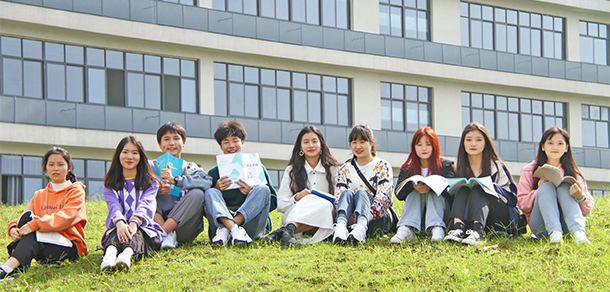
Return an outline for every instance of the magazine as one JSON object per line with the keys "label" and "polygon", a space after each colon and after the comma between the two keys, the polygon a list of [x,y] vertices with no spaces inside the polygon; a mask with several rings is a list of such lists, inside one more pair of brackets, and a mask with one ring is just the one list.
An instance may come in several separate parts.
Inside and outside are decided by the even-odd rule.
{"label": "magazine", "polygon": [[[158,164],[157,169],[157,176],[161,178],[161,170],[169,167],[171,169],[172,177],[180,176],[182,173],[182,167],[184,160],[176,157],[172,155],[168,152],[160,156],[156,159]],[[169,194],[176,196],[180,196],[180,188],[170,184],[171,188]]]}
{"label": "magazine", "polygon": [[245,153],[235,153],[233,154],[229,154],[217,155],[216,157],[219,175],[220,177],[227,176],[234,182],[226,189],[236,189],[240,186],[235,182],[241,179],[251,186],[256,185],[266,185],[267,181],[265,175],[258,153],[249,154]]}
{"label": "magazine", "polygon": [[420,182],[426,185],[439,197],[448,186],[447,179],[439,175],[432,175],[425,177],[418,175],[414,175],[404,180],[397,185],[395,193],[398,194],[402,189],[406,185],[410,183],[414,185],[420,183]]}
{"label": "magazine", "polygon": [[333,204],[335,203],[336,198],[330,194],[316,189],[312,189],[311,193],[320,197],[327,200]]}
{"label": "magazine", "polygon": [[533,177],[541,178],[545,177],[557,187],[562,183],[566,183],[571,185],[577,182],[575,178],[571,176],[564,176],[561,170],[557,167],[548,164],[544,164],[544,165],[540,167],[534,172]]}

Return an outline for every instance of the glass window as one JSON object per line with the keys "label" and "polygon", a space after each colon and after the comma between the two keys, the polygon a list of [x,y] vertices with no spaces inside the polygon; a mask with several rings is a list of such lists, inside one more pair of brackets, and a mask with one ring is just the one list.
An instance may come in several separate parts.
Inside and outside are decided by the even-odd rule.
{"label": "glass window", "polygon": [[462,92],[462,124],[465,125],[471,122],[479,122],[485,126],[493,139],[517,141],[537,142],[545,130],[554,126],[565,128],[565,114],[563,111],[564,104],[557,102],[498,96],[476,93]]}
{"label": "glass window", "polygon": [[564,34],[563,25],[563,18],[501,8],[465,2],[461,2],[461,46],[466,46],[506,52],[537,56],[543,56],[548,58],[563,59]]}
{"label": "glass window", "polygon": [[602,65],[608,65],[609,54],[608,45],[610,42],[607,32],[607,25],[584,21],[580,21],[580,48],[581,62],[592,63]]}
{"label": "glass window", "polygon": [[[24,39],[0,37],[0,66],[2,70],[0,77],[0,94],[86,103],[104,104],[116,106],[129,106],[172,111],[197,112],[197,62],[192,60],[170,58],[94,48],[90,48]],[[161,91],[161,77],[164,81],[163,91]],[[23,58],[20,54],[23,47]]]}
{"label": "glass window", "polygon": [[350,9],[348,0],[212,0],[212,9],[229,11],[233,12],[249,14],[297,22],[341,28],[345,29],[349,29],[349,13]]}
{"label": "glass window", "polygon": [[610,118],[609,116],[610,108],[602,106],[583,105],[581,106],[582,112],[582,134],[583,146],[606,148],[610,148]]}
{"label": "glass window", "polygon": [[429,40],[429,9],[427,4],[427,0],[413,1],[386,1],[381,0],[379,4],[380,33],[402,37]]}
{"label": "glass window", "polygon": [[430,126],[430,115],[429,111],[431,102],[429,96],[430,88],[406,85],[382,82],[381,85],[381,107],[382,129],[402,131],[414,131],[421,127]]}
{"label": "glass window", "polygon": [[215,115],[241,116],[288,121],[295,121],[322,124],[349,125],[349,104],[350,100],[349,79],[343,78],[301,73],[279,70],[249,67],[216,63],[214,68],[223,72],[228,66],[228,81],[224,74],[215,74]]}

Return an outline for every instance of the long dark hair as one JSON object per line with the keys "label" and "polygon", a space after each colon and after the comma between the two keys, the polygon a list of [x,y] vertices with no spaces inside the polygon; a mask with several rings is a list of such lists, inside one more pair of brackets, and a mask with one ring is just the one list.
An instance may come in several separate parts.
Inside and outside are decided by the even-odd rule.
{"label": "long dark hair", "polygon": [[[548,160],[546,153],[542,149],[544,144],[556,134],[561,134],[565,140],[566,146],[566,152],[561,156],[560,161],[561,166],[564,171],[564,175],[576,177],[576,175],[583,177],[576,164],[573,157],[570,145],[570,137],[567,131],[558,127],[551,127],[545,131],[538,146],[538,151],[536,159],[536,163],[534,171],[539,167],[545,164]],[[541,178],[534,178],[533,186],[534,190],[538,188],[538,182]]]}
{"label": "long dark hair", "polygon": [[474,176],[469,162],[467,153],[464,146],[465,136],[472,131],[477,131],[481,132],[485,140],[485,147],[483,151],[481,170],[481,176],[491,176],[491,163],[501,160],[497,154],[488,132],[483,125],[476,123],[469,123],[464,129],[462,133],[458,151],[456,173],[456,177],[470,178]]}
{"label": "long dark hair", "polygon": [[432,146],[432,151],[431,155],[429,159],[428,174],[431,175],[441,175],[442,172],[441,167],[441,159],[440,161],[441,154],[439,142],[438,137],[432,128],[428,127],[423,128],[419,128],[415,133],[412,139],[411,144],[411,151],[405,163],[402,165],[401,170],[408,170],[409,176],[416,175],[421,175],[421,161],[417,155],[415,147],[424,136],[428,138]]}
{"label": "long dark hair", "polygon": [[42,173],[45,174],[47,173],[46,166],[51,155],[56,154],[61,155],[66,162],[68,166],[69,170],[66,176],[66,180],[68,180],[72,182],[73,183],[77,181],[77,177],[74,173],[74,167],[71,156],[65,149],[58,147],[52,147],[51,149],[47,151],[42,160]]}
{"label": "long dark hair", "polygon": [[120,141],[115,150],[109,171],[108,172],[105,177],[104,184],[105,187],[118,191],[124,189],[125,180],[123,173],[123,167],[120,162],[120,156],[122,151],[126,144],[130,142],[134,144],[138,150],[140,159],[136,167],[137,172],[134,185],[137,190],[146,190],[152,185],[154,181],[159,181],[155,174],[152,171],[148,162],[148,159],[143,146],[139,139],[134,136],[127,136]]}
{"label": "long dark hair", "polygon": [[335,187],[333,181],[333,175],[330,169],[333,166],[340,166],[338,162],[331,154],[323,136],[320,130],[314,126],[305,126],[299,133],[295,142],[291,156],[288,165],[293,166],[289,174],[291,180],[290,187],[292,193],[296,193],[306,188],[307,186],[307,174],[304,166],[306,162],[305,157],[298,154],[302,151],[301,144],[303,136],[308,133],[315,133],[317,136],[321,146],[320,161],[326,172],[326,178],[329,188],[329,193],[334,193]]}
{"label": "long dark hair", "polygon": [[[371,143],[371,153],[374,158],[376,156],[376,152],[374,142],[374,137],[372,129],[369,126],[365,125],[357,125],[352,128],[348,138],[348,142],[350,143],[355,140],[360,139],[364,141],[372,142]],[[351,159],[356,159],[356,155],[352,155],[354,156],[349,160],[347,161],[351,161]]]}

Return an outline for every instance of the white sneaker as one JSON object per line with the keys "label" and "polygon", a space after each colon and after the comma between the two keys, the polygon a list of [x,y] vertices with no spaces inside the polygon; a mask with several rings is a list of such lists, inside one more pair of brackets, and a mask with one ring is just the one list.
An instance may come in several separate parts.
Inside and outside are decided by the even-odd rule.
{"label": "white sneaker", "polygon": [[549,235],[551,244],[562,244],[563,242],[563,233],[561,230],[558,230],[554,231]]}
{"label": "white sneaker", "polygon": [[349,234],[348,239],[357,244],[358,243],[364,244],[366,241],[366,236],[367,226],[362,225],[360,224],[356,224],[353,228],[351,232]]}
{"label": "white sneaker", "polygon": [[123,252],[117,256],[116,263],[116,269],[119,270],[128,270],[130,269],[131,261],[131,256],[129,256],[125,253]]}
{"label": "white sneaker", "polygon": [[225,227],[218,227],[215,235],[212,239],[211,244],[214,246],[226,246],[229,240],[229,230]]}
{"label": "white sneaker", "polygon": [[466,234],[468,234],[468,237],[462,240],[461,243],[470,245],[474,246],[483,245],[486,243],[485,236],[482,232],[483,231],[468,230],[467,229]]}
{"label": "white sneaker", "polygon": [[176,235],[175,231],[172,231],[166,235],[163,239],[161,244],[161,248],[164,249],[172,249],[176,248],[177,244]]}
{"label": "white sneaker", "polygon": [[414,233],[411,227],[405,225],[398,227],[397,233],[389,240],[393,244],[399,244],[406,240],[407,241],[411,241],[414,237]]}
{"label": "white sneaker", "polygon": [[333,243],[342,243],[346,241],[347,241],[348,235],[349,234],[346,226],[342,224],[335,224],[334,228]]}
{"label": "white sneaker", "polygon": [[436,242],[443,241],[443,240],[445,236],[445,229],[439,226],[434,226],[431,231],[431,236],[432,234],[431,240],[432,242]]}
{"label": "white sneaker", "polygon": [[232,228],[231,233],[232,241],[232,245],[235,246],[240,246],[249,244],[253,241],[252,240],[249,236],[244,228],[240,226],[236,227],[238,228]]}
{"label": "white sneaker", "polygon": [[115,269],[117,258],[116,254],[111,256],[107,254],[103,257],[100,267],[100,270],[103,272],[107,271],[111,271]]}
{"label": "white sneaker", "polygon": [[589,244],[591,243],[588,239],[584,230],[576,230],[573,235],[573,237],[574,241],[578,244]]}

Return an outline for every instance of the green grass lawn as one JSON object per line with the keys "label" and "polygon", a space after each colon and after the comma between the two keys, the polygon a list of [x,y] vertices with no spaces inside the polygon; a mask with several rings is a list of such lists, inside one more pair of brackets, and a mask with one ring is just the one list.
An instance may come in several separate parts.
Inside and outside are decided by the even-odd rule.
{"label": "green grass lawn", "polygon": [[[408,245],[390,246],[388,237],[368,240],[365,245],[356,247],[336,246],[326,242],[298,248],[281,249],[278,245],[266,245],[258,241],[245,248],[210,248],[206,229],[193,244],[168,251],[162,251],[133,265],[131,271],[112,274],[100,274],[99,267],[103,253],[95,249],[100,245],[107,209],[104,202],[87,202],[87,211],[89,222],[85,230],[90,252],[88,256],[60,266],[38,266],[34,263],[30,270],[12,280],[0,284],[0,290],[51,291],[237,291],[251,290],[292,291],[306,290],[321,291],[513,291],[610,291],[610,199],[598,198],[592,214],[587,217],[588,235],[592,245],[576,245],[568,236],[562,246],[549,245],[547,241],[536,241],[529,239],[529,234],[519,238],[488,238],[486,247],[475,247],[446,243],[431,244],[428,238],[421,238]],[[4,225],[21,214],[24,206],[11,207],[1,206],[0,220]],[[4,230],[0,238],[0,245],[5,246],[11,241]],[[272,217],[275,227],[279,226],[280,214],[274,211]],[[396,202],[396,210],[400,213],[403,202]],[[9,256],[4,254],[3,261]]]}

